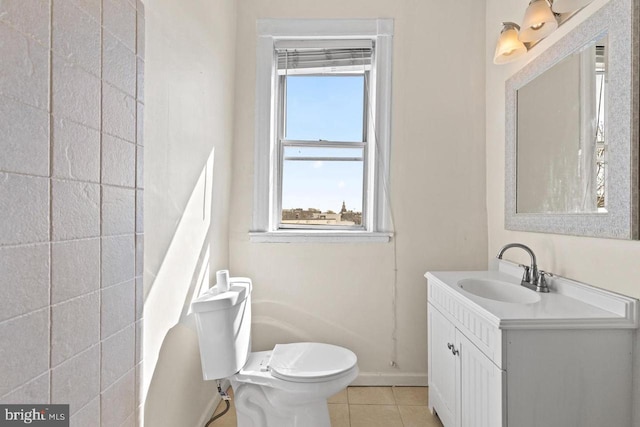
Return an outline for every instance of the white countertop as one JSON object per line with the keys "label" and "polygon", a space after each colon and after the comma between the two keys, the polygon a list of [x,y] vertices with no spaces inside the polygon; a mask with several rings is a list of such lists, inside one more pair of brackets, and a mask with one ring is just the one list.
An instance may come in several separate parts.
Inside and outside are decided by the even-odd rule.
{"label": "white countertop", "polygon": [[528,304],[502,302],[480,297],[461,289],[457,284],[460,280],[470,278],[496,280],[520,287],[520,278],[504,271],[517,272],[509,263],[503,261],[499,271],[443,271],[429,272],[425,274],[429,282],[436,281],[449,293],[474,311],[501,329],[530,328],[638,328],[638,300],[563,278],[555,277],[549,281],[551,293],[539,293],[540,301]]}

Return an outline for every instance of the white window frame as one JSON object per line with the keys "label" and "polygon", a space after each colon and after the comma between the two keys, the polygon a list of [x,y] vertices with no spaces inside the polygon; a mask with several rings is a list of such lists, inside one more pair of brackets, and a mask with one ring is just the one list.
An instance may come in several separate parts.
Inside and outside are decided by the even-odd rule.
{"label": "white window frame", "polygon": [[[393,19],[331,20],[308,20],[262,19],[257,21],[256,107],[255,118],[254,185],[253,223],[250,238],[252,242],[388,242],[392,235],[392,228],[388,194],[389,186],[390,132],[391,118],[391,83]],[[363,214],[367,212],[364,227],[360,229],[280,229],[279,194],[280,190],[278,136],[277,84],[278,78],[275,50],[276,40],[296,40],[307,39],[311,40],[328,39],[340,40],[359,39],[372,39],[375,45],[374,62],[371,67],[370,82],[374,89],[369,101],[374,107],[375,138],[371,138],[365,166],[367,184]]]}

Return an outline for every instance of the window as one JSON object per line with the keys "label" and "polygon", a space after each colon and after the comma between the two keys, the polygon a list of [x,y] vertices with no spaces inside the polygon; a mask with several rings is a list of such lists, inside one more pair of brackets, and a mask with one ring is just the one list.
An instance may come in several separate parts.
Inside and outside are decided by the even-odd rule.
{"label": "window", "polygon": [[388,199],[388,171],[390,116],[390,80],[392,20],[324,21],[306,21],[260,20],[258,26],[258,62],[257,67],[254,214],[252,241],[340,241],[345,240],[388,241],[390,234]]}

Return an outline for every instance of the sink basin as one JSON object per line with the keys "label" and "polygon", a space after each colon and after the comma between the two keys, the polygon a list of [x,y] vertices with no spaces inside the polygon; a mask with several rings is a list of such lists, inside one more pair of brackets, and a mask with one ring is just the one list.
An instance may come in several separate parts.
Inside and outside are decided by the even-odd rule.
{"label": "sink basin", "polygon": [[484,298],[507,303],[530,304],[540,301],[540,295],[533,291],[521,286],[510,283],[495,280],[481,279],[462,279],[456,284],[465,291],[477,296]]}

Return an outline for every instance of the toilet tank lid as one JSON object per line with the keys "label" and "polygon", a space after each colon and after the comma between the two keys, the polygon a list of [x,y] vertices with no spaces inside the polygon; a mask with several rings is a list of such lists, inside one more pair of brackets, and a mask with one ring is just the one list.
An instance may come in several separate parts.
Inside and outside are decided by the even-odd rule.
{"label": "toilet tank lid", "polygon": [[225,292],[218,292],[217,284],[192,302],[191,306],[192,312],[203,312],[221,310],[226,309],[241,303],[250,295],[252,288],[251,280],[247,278],[229,278],[230,285],[229,290]]}

